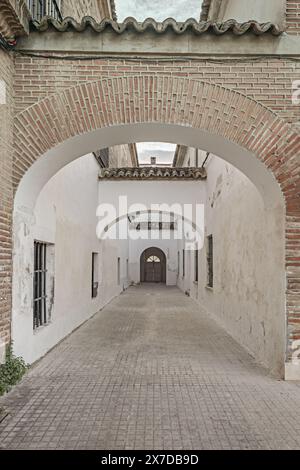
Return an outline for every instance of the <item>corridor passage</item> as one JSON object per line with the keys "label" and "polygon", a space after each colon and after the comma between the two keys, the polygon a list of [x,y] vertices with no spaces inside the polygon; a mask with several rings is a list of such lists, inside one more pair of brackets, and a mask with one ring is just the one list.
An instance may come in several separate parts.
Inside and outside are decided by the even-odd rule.
{"label": "corridor passage", "polygon": [[11,393],[0,399],[0,407],[10,414],[0,423],[0,449],[233,449],[253,449],[300,448],[300,384],[283,382],[267,376],[265,371],[253,363],[251,357],[229,336],[201,311],[198,305],[175,288],[148,284],[130,288],[60,344],[29,371],[22,382]]}

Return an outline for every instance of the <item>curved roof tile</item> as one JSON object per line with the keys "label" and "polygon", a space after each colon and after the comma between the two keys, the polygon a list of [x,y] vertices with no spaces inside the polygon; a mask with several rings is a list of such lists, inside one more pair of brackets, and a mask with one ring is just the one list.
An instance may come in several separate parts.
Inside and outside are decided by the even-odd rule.
{"label": "curved roof tile", "polygon": [[111,179],[115,180],[130,179],[163,179],[167,180],[172,179],[199,180],[206,179],[206,170],[203,168],[190,168],[146,167],[131,167],[129,168],[104,168],[100,170],[99,177],[101,179]]}
{"label": "curved roof tile", "polygon": [[152,31],[158,34],[162,34],[168,31],[172,31],[176,34],[181,35],[188,31],[198,35],[209,32],[217,35],[221,35],[230,32],[238,36],[250,32],[259,35],[266,33],[270,33],[277,36],[285,32],[280,26],[270,23],[259,23],[255,21],[251,21],[244,23],[239,23],[234,20],[229,20],[223,23],[215,23],[203,21],[198,22],[194,19],[189,19],[184,22],[177,22],[174,18],[169,18],[161,23],[156,21],[152,18],[148,18],[143,22],[139,22],[135,19],[131,17],[126,18],[122,23],[109,19],[104,19],[99,23],[95,21],[92,17],[87,16],[82,19],[81,23],[79,23],[69,16],[60,22],[50,17],[45,17],[39,22],[34,20],[31,24],[31,30],[35,31],[44,32],[51,29],[61,32],[71,31],[82,32],[91,27],[95,32],[100,33],[107,30],[111,30],[118,34],[122,34],[126,31],[133,31],[137,33],[142,33],[148,31]]}

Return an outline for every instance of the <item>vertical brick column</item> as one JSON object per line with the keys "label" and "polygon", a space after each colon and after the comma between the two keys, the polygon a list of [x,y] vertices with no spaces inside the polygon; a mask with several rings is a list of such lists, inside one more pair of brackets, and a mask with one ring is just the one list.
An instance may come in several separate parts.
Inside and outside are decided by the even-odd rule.
{"label": "vertical brick column", "polygon": [[13,88],[13,61],[9,54],[0,49],[0,84],[1,88],[0,111],[0,361],[3,359],[4,347],[10,340],[11,295],[12,263],[12,243],[11,239],[12,231],[12,214],[13,200],[12,177],[13,141]]}

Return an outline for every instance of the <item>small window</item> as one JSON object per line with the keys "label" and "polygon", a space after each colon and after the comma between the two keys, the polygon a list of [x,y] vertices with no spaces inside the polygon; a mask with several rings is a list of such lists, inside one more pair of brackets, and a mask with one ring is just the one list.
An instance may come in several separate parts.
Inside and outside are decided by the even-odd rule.
{"label": "small window", "polygon": [[211,235],[210,234],[207,238],[207,286],[211,288],[213,288],[213,236]]}
{"label": "small window", "polygon": [[33,284],[33,328],[36,329],[49,323],[54,299],[54,245],[48,244],[44,242],[34,241],[34,261]]}
{"label": "small window", "polygon": [[185,250],[182,250],[182,277],[185,277]]}
{"label": "small window", "polygon": [[177,274],[179,277],[180,273],[180,253],[178,250],[177,259]]}
{"label": "small window", "polygon": [[126,275],[128,281],[129,278],[129,261],[127,258],[126,263]]}
{"label": "small window", "polygon": [[98,269],[99,265],[98,264],[98,253],[92,253],[92,298],[96,298],[98,295],[99,280],[98,275],[99,274]]}
{"label": "small window", "polygon": [[195,282],[198,282],[199,272],[199,250],[195,250],[195,260],[194,258],[195,266],[195,274],[194,279],[195,277]]}

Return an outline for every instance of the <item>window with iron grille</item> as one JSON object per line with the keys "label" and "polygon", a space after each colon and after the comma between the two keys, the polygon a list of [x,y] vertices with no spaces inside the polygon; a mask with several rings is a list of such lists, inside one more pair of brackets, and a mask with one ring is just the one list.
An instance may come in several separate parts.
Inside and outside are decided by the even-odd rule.
{"label": "window with iron grille", "polygon": [[211,235],[210,234],[207,238],[207,287],[213,288],[213,236]]}
{"label": "window with iron grille", "polygon": [[182,250],[182,277],[185,277],[185,250]]}
{"label": "window with iron grille", "polygon": [[39,327],[48,323],[47,304],[47,244],[35,241],[34,244],[34,266],[33,289],[33,325],[34,329],[39,328]]}
{"label": "window with iron grille", "polygon": [[98,295],[98,289],[99,285],[98,276],[99,273],[98,268],[99,264],[98,263],[98,253],[94,252],[93,254],[92,252],[92,298],[96,298]]}
{"label": "window with iron grille", "polygon": [[32,15],[32,19],[39,21],[45,16],[49,16],[55,19],[59,20],[63,19],[61,14],[62,8],[62,0],[27,0],[27,4],[28,8]]}

